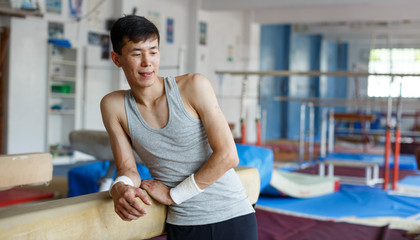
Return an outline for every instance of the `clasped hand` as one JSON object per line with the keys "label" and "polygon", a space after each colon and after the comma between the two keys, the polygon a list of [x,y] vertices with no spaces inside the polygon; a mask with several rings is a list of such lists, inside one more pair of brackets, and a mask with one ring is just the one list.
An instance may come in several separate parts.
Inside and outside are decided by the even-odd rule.
{"label": "clasped hand", "polygon": [[145,190],[146,190],[149,195],[154,199],[159,202],[165,205],[170,205],[174,203],[169,193],[170,188],[161,182],[157,180],[149,179],[144,179],[146,180],[142,180],[141,185],[140,187]]}
{"label": "clasped hand", "polygon": [[165,205],[170,205],[174,203],[169,193],[169,188],[160,181],[149,179],[145,179],[147,180],[142,180],[140,188],[130,186],[123,183],[116,183],[111,191],[113,197],[114,205],[115,212],[119,215],[122,220],[129,221],[136,220],[141,217],[147,214],[145,207],[135,198],[138,198],[147,205],[151,205],[151,203],[147,196],[143,190],[147,191],[150,196],[157,201]]}

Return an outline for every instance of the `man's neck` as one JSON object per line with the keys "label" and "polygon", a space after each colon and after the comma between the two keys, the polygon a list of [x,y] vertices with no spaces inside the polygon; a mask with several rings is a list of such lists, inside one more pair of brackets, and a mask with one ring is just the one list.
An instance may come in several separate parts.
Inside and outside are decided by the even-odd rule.
{"label": "man's neck", "polygon": [[144,88],[132,89],[132,91],[137,103],[146,107],[147,108],[151,108],[157,100],[161,98],[165,93],[165,88],[163,80],[163,78],[158,77],[152,86],[146,87]]}

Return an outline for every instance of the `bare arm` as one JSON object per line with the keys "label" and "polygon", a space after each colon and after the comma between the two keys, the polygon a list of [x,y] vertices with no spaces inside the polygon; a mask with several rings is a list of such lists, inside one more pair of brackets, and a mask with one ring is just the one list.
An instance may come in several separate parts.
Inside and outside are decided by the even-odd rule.
{"label": "bare arm", "polygon": [[127,125],[127,121],[125,116],[124,103],[124,91],[119,91],[106,95],[101,102],[101,110],[103,122],[108,133],[113,154],[117,169],[117,176],[127,176],[133,181],[134,187],[128,186],[121,182],[115,184],[111,190],[111,194],[113,198],[115,211],[122,219],[127,221],[134,220],[146,214],[146,211],[136,199],[138,197],[145,203],[150,205],[150,202],[147,197],[140,188],[141,180],[140,176],[138,173],[129,137],[126,133]]}
{"label": "bare arm", "polygon": [[193,89],[189,89],[188,101],[192,107],[198,114],[205,128],[208,137],[209,143],[213,151],[213,153],[208,160],[194,175],[196,182],[199,188],[204,189],[222,177],[225,172],[234,167],[236,167],[239,161],[233,137],[227,122],[219,106],[213,89],[208,79],[201,75],[194,75],[188,85]]}

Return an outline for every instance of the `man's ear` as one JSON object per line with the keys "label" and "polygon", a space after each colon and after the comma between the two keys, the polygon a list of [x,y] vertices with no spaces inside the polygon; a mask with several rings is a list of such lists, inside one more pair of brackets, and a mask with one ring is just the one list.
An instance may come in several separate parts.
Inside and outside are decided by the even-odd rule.
{"label": "man's ear", "polygon": [[114,51],[111,51],[111,58],[114,63],[117,67],[121,67],[121,65],[119,59],[120,55]]}

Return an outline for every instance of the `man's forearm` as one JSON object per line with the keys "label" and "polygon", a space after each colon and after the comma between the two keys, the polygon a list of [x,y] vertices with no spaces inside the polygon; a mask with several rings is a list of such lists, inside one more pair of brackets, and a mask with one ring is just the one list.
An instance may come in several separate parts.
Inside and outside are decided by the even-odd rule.
{"label": "man's forearm", "polygon": [[215,182],[225,174],[228,170],[237,166],[239,161],[236,152],[230,152],[226,154],[220,154],[213,152],[213,153],[203,166],[195,173],[194,178],[197,185],[200,189],[204,189],[209,186]]}

